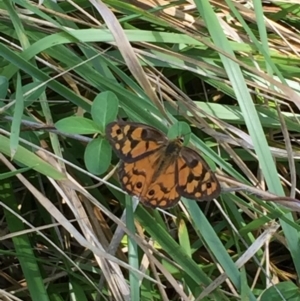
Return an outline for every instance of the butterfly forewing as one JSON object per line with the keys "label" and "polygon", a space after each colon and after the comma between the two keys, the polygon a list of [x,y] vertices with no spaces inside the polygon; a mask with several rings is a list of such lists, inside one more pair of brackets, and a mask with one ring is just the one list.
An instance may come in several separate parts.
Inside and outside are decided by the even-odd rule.
{"label": "butterfly forewing", "polygon": [[186,147],[182,147],[181,154],[177,162],[178,187],[177,188],[178,192],[184,197],[200,201],[205,200],[211,200],[219,196],[220,192],[220,185],[216,177],[202,157],[196,152],[190,148]]}
{"label": "butterfly forewing", "polygon": [[165,135],[159,131],[149,126],[143,124],[131,122],[124,122],[120,121],[118,122],[113,122],[108,124],[106,128],[106,136],[108,139],[118,157],[125,162],[134,162],[143,158],[156,151],[165,145],[168,141]]}

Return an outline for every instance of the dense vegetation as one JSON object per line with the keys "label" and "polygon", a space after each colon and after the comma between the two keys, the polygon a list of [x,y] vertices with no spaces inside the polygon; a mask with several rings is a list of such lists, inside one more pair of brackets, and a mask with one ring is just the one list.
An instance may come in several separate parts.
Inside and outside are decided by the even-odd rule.
{"label": "dense vegetation", "polygon": [[[297,189],[300,170],[298,144],[300,97],[299,92],[300,59],[298,54],[300,38],[299,5],[288,3],[237,2],[179,1],[89,1],[36,3],[20,0],[1,2],[0,81],[0,104],[1,108],[0,145],[1,258],[0,300],[263,300],[300,300],[297,282],[300,272],[300,260]],[[165,212],[147,208],[122,192],[115,172],[118,159],[111,151],[104,134],[106,124],[118,117],[151,125],[170,135],[177,129],[190,146],[202,154],[222,185],[222,194],[213,202],[196,202],[183,199],[180,204]]]}

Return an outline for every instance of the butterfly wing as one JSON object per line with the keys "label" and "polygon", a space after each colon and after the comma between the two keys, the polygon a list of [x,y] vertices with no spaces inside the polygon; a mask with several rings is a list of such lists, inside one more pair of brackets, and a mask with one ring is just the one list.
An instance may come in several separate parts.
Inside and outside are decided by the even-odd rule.
{"label": "butterfly wing", "polygon": [[144,205],[154,208],[158,207],[164,209],[172,207],[176,205],[180,199],[180,195],[177,190],[176,173],[176,166],[175,161],[170,163],[160,175],[156,178],[144,192],[141,197],[141,200]]}
{"label": "butterfly wing", "polygon": [[179,200],[180,196],[176,189],[177,186],[175,177],[176,161],[169,162],[161,172],[159,172],[156,178],[157,170],[155,167],[160,158],[162,152],[159,151],[135,162],[129,163],[122,162],[119,169],[119,177],[123,189],[131,195],[137,196],[144,205],[153,208],[159,207],[160,208],[167,208],[175,206]]}
{"label": "butterfly wing", "polygon": [[166,137],[163,133],[152,127],[144,124],[132,122],[117,121],[110,123],[106,126],[106,136],[113,148],[115,152],[120,159],[125,162],[131,163],[146,157],[155,152],[164,146],[168,141]]}
{"label": "butterfly wing", "polygon": [[220,185],[216,177],[202,157],[195,151],[190,148],[186,147],[182,147],[180,156],[177,161],[177,169],[178,183],[177,190],[180,195],[187,198],[197,200],[199,201],[206,200],[208,201],[219,196],[221,190]]}

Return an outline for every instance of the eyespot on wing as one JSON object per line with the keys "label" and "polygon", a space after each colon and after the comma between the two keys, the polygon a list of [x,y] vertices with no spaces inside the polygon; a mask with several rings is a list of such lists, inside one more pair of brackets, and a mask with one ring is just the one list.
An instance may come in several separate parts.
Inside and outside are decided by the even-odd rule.
{"label": "eyespot on wing", "polygon": [[176,189],[177,185],[175,177],[175,170],[176,166],[174,161],[167,164],[164,170],[159,171],[159,173],[156,177],[158,170],[157,159],[164,154],[157,152],[146,157],[138,161],[130,163],[121,162],[119,169],[119,177],[122,187],[128,194],[136,196],[139,198],[142,204],[148,207],[157,208],[157,207],[166,209],[175,206],[179,200],[180,196]]}
{"label": "eyespot on wing", "polygon": [[171,162],[160,175],[156,178],[154,182],[151,183],[145,194],[141,195],[141,202],[146,206],[154,208],[158,208],[165,209],[170,208],[176,205],[180,199],[180,195],[177,190],[177,185],[176,178],[175,174],[176,166],[175,162]]}

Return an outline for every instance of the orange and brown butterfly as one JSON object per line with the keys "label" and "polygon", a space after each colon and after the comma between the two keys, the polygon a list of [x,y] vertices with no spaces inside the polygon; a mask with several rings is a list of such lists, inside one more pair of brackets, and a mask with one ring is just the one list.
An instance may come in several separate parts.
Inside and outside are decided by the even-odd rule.
{"label": "orange and brown butterfly", "polygon": [[133,122],[117,121],[108,124],[106,128],[106,136],[115,152],[121,161],[118,171],[120,181],[123,189],[130,195],[138,197],[143,204],[149,207],[169,208],[177,204],[181,197],[199,201],[206,200],[210,200],[220,195],[220,185],[215,175],[204,160],[197,152],[190,148],[183,146],[181,138],[169,140],[164,133],[150,126],[140,123]]}

